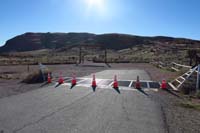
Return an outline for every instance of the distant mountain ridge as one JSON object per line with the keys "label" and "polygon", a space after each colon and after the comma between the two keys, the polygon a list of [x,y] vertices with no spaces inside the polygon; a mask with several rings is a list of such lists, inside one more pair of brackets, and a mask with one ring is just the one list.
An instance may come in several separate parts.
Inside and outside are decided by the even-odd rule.
{"label": "distant mountain ridge", "polygon": [[33,33],[29,32],[15,37],[7,41],[5,45],[1,47],[0,46],[0,51],[1,53],[12,52],[20,52],[37,50],[44,49],[58,49],[63,48],[69,46],[90,45],[97,45],[108,49],[119,50],[127,48],[134,47],[135,45],[148,44],[162,43],[175,44],[183,44],[200,45],[200,41],[189,39],[160,36],[154,37],[147,37],[139,36],[124,34],[119,34],[115,33],[109,34],[103,34],[99,35],[88,33],[37,33]]}

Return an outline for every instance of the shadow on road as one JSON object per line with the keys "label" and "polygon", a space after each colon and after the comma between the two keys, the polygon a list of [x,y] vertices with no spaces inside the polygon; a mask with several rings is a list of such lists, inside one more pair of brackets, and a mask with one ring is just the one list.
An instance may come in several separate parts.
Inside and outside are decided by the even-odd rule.
{"label": "shadow on road", "polygon": [[111,68],[111,65],[107,63],[104,63],[108,66],[107,67]]}
{"label": "shadow on road", "polygon": [[147,96],[149,96],[145,91],[141,89],[137,89],[138,91]]}
{"label": "shadow on road", "polygon": [[121,94],[121,93],[119,89],[119,87],[117,88],[113,88],[117,93]]}
{"label": "shadow on road", "polygon": [[43,87],[50,84],[51,83],[46,82],[44,83],[39,87]]}
{"label": "shadow on road", "polygon": [[71,85],[70,89],[72,89],[77,85]]}
{"label": "shadow on road", "polygon": [[97,91],[96,90],[96,87],[93,87],[92,85],[93,92]]}
{"label": "shadow on road", "polygon": [[180,96],[168,89],[165,90],[165,91],[170,94],[179,98],[182,98]]}
{"label": "shadow on road", "polygon": [[60,86],[62,84],[58,84],[54,87],[56,88]]}

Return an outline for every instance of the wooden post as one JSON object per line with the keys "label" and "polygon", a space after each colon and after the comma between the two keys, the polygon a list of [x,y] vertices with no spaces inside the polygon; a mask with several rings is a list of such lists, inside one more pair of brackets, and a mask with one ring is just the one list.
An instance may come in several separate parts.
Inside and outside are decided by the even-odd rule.
{"label": "wooden post", "polygon": [[41,72],[43,79],[43,83],[45,80],[44,70],[46,69],[46,66],[42,65],[44,64],[39,63],[40,72]]}
{"label": "wooden post", "polygon": [[199,86],[200,84],[199,79],[200,81],[200,65],[199,63],[197,70],[197,79],[196,88],[196,92],[199,92],[200,90]]}

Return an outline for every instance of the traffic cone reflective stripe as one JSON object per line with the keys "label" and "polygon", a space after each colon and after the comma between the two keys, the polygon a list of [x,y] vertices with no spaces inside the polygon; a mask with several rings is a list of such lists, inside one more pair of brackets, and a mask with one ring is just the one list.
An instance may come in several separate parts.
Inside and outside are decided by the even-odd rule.
{"label": "traffic cone reflective stripe", "polygon": [[47,82],[50,83],[52,82],[50,73],[48,73],[48,75]]}
{"label": "traffic cone reflective stripe", "polygon": [[167,85],[166,80],[162,80],[161,89],[165,89],[163,90],[167,89]]}

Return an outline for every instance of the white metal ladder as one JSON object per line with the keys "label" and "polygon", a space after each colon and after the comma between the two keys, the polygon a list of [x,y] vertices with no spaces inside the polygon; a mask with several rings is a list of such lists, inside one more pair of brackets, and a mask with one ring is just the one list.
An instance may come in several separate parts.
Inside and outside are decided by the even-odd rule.
{"label": "white metal ladder", "polygon": [[[178,90],[189,77],[197,70],[198,66],[194,67],[196,68],[191,69],[187,72],[177,78],[168,84],[172,87],[173,90],[178,91]],[[176,83],[178,84],[175,84]]]}

